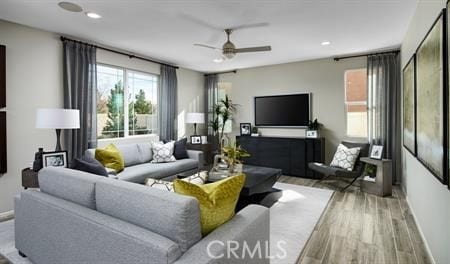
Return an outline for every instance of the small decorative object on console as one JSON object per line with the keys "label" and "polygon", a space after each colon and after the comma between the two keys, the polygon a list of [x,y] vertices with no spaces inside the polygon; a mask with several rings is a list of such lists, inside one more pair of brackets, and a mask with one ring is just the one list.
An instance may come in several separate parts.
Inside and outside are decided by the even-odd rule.
{"label": "small decorative object on console", "polygon": [[190,138],[191,140],[191,144],[195,145],[202,144],[202,140],[201,136],[196,135],[192,135]]}
{"label": "small decorative object on console", "polygon": [[251,136],[256,137],[260,136],[258,130],[258,129],[255,125],[253,128],[252,126],[251,132],[252,130]]}
{"label": "small decorative object on console", "polygon": [[251,131],[251,124],[249,123],[240,123],[240,135],[243,136],[250,136],[252,132]]}
{"label": "small decorative object on console", "polygon": [[67,151],[56,151],[52,152],[46,152],[42,153],[42,162],[43,168],[48,167],[67,167]]}
{"label": "small decorative object on console", "polygon": [[370,153],[370,158],[375,159],[382,159],[383,150],[383,146],[381,145],[373,145]]}
{"label": "small decorative object on console", "polygon": [[306,137],[309,138],[318,138],[319,136],[319,129],[321,125],[316,118],[314,121],[309,120],[308,129],[306,132]]}
{"label": "small decorative object on console", "polygon": [[35,153],[35,159],[33,163],[33,171],[37,172],[38,171],[41,169],[42,169],[43,165],[42,155],[44,151],[43,152],[43,148],[39,148],[38,150],[39,151]]}

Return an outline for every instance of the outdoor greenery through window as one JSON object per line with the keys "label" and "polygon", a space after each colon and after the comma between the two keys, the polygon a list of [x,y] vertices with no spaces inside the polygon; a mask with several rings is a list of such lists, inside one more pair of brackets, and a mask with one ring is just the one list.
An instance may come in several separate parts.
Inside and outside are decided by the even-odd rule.
{"label": "outdoor greenery through window", "polygon": [[367,99],[367,69],[356,69],[354,70],[347,70],[345,73],[345,101],[347,124],[347,136],[356,137],[367,138],[368,134],[368,128]]}
{"label": "outdoor greenery through window", "polygon": [[112,66],[101,65],[97,65],[97,134],[99,139],[110,138],[115,138],[157,133],[158,126],[157,113],[158,76],[151,74],[136,71]]}

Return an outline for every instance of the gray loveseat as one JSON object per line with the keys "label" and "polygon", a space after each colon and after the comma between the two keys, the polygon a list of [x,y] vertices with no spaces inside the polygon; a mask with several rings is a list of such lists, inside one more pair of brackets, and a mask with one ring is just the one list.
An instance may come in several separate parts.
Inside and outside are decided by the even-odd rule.
{"label": "gray loveseat", "polygon": [[[269,263],[265,245],[270,237],[269,209],[256,205],[251,205],[238,212],[235,217],[205,237],[201,237],[200,216],[198,201],[194,198],[152,188],[142,185],[62,168],[44,168],[39,173],[40,190],[24,190],[15,200],[15,236],[16,248],[36,264],[61,263],[157,263],[199,264],[206,263],[235,263],[260,264]],[[245,248],[252,250],[259,244],[261,253],[251,257]],[[233,241],[233,246],[240,245],[234,254],[228,254],[229,241]]]}
{"label": "gray loveseat", "polygon": [[[122,180],[143,184],[147,178],[161,179],[166,180],[172,180],[173,176],[182,172],[187,172],[191,171],[194,172],[201,168],[203,161],[203,151],[187,150],[189,158],[177,160],[175,162],[163,163],[151,163],[152,157],[152,150],[150,141],[143,143],[116,144],[116,147],[120,150],[125,162],[125,169],[116,175],[114,176]],[[84,154],[94,158],[95,154],[95,149],[88,149]]]}

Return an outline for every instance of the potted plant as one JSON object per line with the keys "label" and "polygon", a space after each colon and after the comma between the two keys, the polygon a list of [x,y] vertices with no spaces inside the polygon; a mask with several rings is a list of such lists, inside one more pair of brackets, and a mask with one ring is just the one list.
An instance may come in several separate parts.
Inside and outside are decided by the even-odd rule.
{"label": "potted plant", "polygon": [[376,175],[377,167],[375,165],[371,164],[366,164],[364,170],[363,174],[364,176],[368,176],[373,179],[377,176]]}
{"label": "potted plant", "polygon": [[249,157],[250,157],[250,155],[246,150],[242,149],[240,145],[236,142],[232,142],[227,145],[227,146],[223,147],[223,151],[224,155],[227,159],[227,160],[229,167],[229,171],[232,172],[242,172],[242,158]]}
{"label": "potted plant", "polygon": [[311,121],[311,119],[308,124],[308,128],[306,132],[306,137],[309,138],[318,138],[319,136],[319,129],[322,124],[320,124],[316,117],[316,119],[313,120],[315,121]]}
{"label": "potted plant", "polygon": [[257,136],[255,137],[259,136],[258,128],[254,126],[253,128],[252,126],[251,132],[251,136]]}
{"label": "potted plant", "polygon": [[230,100],[227,94],[224,99],[221,99],[218,103],[214,105],[213,114],[214,118],[209,124],[213,131],[214,136],[218,142],[214,142],[215,145],[218,145],[218,149],[221,150],[225,144],[225,129],[227,122],[231,121],[233,113],[236,109],[237,105],[232,103],[231,98]]}

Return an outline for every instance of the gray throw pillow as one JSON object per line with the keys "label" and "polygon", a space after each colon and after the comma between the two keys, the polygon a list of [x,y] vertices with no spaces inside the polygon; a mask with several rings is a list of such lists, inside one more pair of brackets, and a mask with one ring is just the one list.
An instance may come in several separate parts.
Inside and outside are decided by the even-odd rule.
{"label": "gray throw pillow", "polygon": [[89,157],[85,155],[81,159],[77,158],[74,159],[72,165],[72,169],[73,169],[90,173],[102,176],[104,176],[108,177],[108,174],[105,168],[100,162],[93,158]]}

